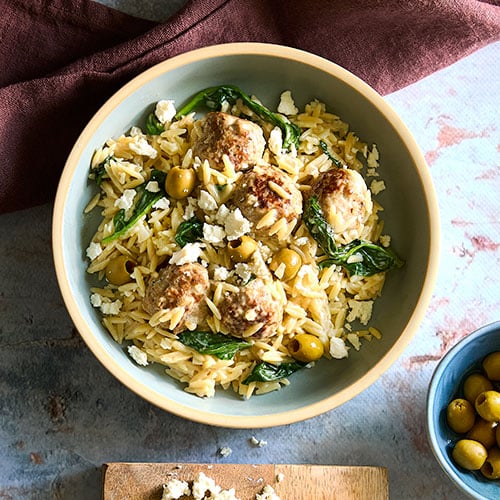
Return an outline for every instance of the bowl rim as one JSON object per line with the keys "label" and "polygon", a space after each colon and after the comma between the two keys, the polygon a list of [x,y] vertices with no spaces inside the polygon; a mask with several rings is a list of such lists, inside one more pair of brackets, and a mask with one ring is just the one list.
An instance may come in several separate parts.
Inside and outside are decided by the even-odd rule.
{"label": "bowl rim", "polygon": [[430,301],[437,277],[440,246],[440,230],[439,213],[437,200],[431,176],[424,157],[410,131],[389,103],[368,84],[344,68],[320,56],[298,49],[276,44],[248,42],[213,45],[183,53],[156,64],[133,78],[112,95],[99,109],[89,121],[76,141],[65,163],[58,186],[54,203],[52,228],[53,254],[57,279],[65,305],[76,328],[87,345],[103,366],[124,385],[147,401],[171,413],[196,422],[217,426],[237,428],[255,428],[255,416],[225,415],[192,408],[163,396],[159,398],[157,393],[127,372],[105,351],[88,326],[79,310],[72,294],[64,259],[63,242],[63,223],[65,203],[73,175],[84,147],[110,111],[122,102],[127,96],[136,91],[145,83],[168,71],[206,59],[230,56],[262,56],[293,60],[314,67],[339,79],[356,90],[375,106],[392,125],[411,155],[421,182],[429,216],[430,237],[425,279],[414,309],[398,339],[385,355],[356,382],[328,398],[301,408],[278,413],[259,415],[259,428],[278,426],[305,420],[331,410],[353,398],[370,386],[393,364],[410,342],[422,321]]}
{"label": "bowl rim", "polygon": [[482,326],[471,332],[462,338],[452,347],[451,347],[439,361],[431,377],[427,394],[426,409],[426,417],[427,435],[431,450],[436,460],[450,480],[461,490],[468,494],[469,496],[478,500],[490,500],[476,491],[463,481],[456,468],[451,466],[445,456],[445,452],[439,444],[437,438],[436,426],[434,424],[434,418],[437,411],[441,411],[436,406],[435,398],[437,387],[444,373],[449,365],[460,353],[463,347],[476,341],[478,338],[496,331],[500,332],[500,321],[496,321]]}

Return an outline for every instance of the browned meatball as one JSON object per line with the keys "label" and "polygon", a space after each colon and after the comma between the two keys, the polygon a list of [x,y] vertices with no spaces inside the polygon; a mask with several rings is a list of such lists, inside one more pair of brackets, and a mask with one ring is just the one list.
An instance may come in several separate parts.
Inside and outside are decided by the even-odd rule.
{"label": "browned meatball", "polygon": [[208,160],[212,167],[218,169],[224,169],[223,156],[225,153],[234,166],[236,171],[243,170],[257,163],[262,157],[266,143],[261,128],[256,124],[248,120],[243,119],[221,112],[212,112],[207,114],[201,128],[201,136],[194,138],[193,154],[203,160]]}
{"label": "browned meatball", "polygon": [[219,305],[219,309],[222,317],[221,321],[231,335],[239,337],[254,338],[266,338],[275,334],[277,326],[281,323],[283,314],[282,307],[279,301],[272,296],[264,281],[260,278],[256,278],[244,286],[240,287],[238,292],[231,292],[226,294]]}
{"label": "browned meatball", "polygon": [[170,265],[160,270],[158,278],[149,282],[143,301],[143,308],[147,313],[152,315],[161,310],[166,310],[181,307],[185,308],[184,315],[172,332],[177,333],[187,328],[192,330],[203,320],[206,314],[206,303],[204,299],[210,286],[207,270],[201,265],[197,263],[188,263],[181,265]]}
{"label": "browned meatball", "polygon": [[302,197],[301,193],[289,176],[274,166],[256,166],[250,171],[244,173],[238,181],[231,196],[231,202],[234,206],[239,207],[244,217],[248,219],[253,226],[253,232],[260,237],[267,237],[269,229],[268,225],[258,228],[259,221],[273,209],[275,213],[274,222],[284,217],[288,223],[297,220],[302,212]]}
{"label": "browned meatball", "polygon": [[326,218],[336,233],[340,235],[344,233],[344,239],[348,241],[361,237],[364,225],[372,212],[373,206],[370,193],[362,176],[356,170],[341,168],[335,168],[322,173],[312,185],[311,195],[316,195]]}

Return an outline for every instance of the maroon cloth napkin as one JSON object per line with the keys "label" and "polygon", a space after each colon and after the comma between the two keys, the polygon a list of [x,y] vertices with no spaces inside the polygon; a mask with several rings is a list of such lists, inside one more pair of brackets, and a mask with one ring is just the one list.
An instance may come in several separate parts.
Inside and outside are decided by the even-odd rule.
{"label": "maroon cloth napkin", "polygon": [[461,0],[314,0],[191,0],[176,15],[162,23],[140,20],[88,0],[0,0],[0,213],[28,207],[52,200],[66,158],[74,142],[88,120],[105,100],[122,85],[140,72],[161,61],[188,50],[218,43],[241,41],[256,41],[282,44],[303,49],[323,56],[350,70],[384,95],[419,79],[500,38],[500,8],[497,1]]}

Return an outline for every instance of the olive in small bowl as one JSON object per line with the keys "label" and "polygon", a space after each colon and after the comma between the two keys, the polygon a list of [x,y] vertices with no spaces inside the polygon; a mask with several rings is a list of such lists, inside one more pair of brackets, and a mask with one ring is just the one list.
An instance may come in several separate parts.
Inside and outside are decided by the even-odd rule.
{"label": "olive in small bowl", "polygon": [[[432,451],[441,468],[458,488],[472,498],[483,500],[500,497],[500,482],[494,478],[500,468],[500,464],[496,457],[499,442],[492,444],[492,435],[495,434],[495,441],[499,441],[500,435],[499,426],[494,422],[490,423],[491,429],[487,429],[488,423],[481,423],[483,419],[476,414],[474,426],[462,435],[451,428],[447,420],[447,407],[453,401],[460,398],[468,400],[464,393],[465,381],[473,374],[482,374],[486,376],[482,363],[489,354],[500,351],[500,321],[482,327],[467,335],[451,348],[439,362],[432,376],[427,396],[427,433]],[[460,440],[470,441],[481,444],[471,450],[467,442],[461,444],[455,454],[465,456],[466,460],[473,458],[472,463],[464,462],[459,466],[453,456],[453,451]],[[480,391],[475,397],[485,392],[484,381],[477,383],[472,384],[472,393]],[[485,458],[484,449],[488,450]],[[495,392],[495,381],[492,388]],[[487,385],[486,390],[492,389]],[[479,462],[483,462],[478,468]],[[469,393],[468,397],[473,398]]]}

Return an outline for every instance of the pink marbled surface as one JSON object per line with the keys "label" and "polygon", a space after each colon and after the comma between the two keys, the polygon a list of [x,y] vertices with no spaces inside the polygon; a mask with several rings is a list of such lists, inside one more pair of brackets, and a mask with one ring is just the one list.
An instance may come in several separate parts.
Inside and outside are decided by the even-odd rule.
{"label": "pink marbled surface", "polygon": [[[347,464],[388,466],[391,498],[460,499],[460,493],[441,471],[428,446],[425,428],[425,401],[428,384],[437,362],[456,341],[480,326],[500,319],[500,221],[500,122],[498,116],[500,89],[500,43],[487,47],[448,68],[386,97],[413,133],[428,162],[438,197],[442,230],[440,271],[429,309],[415,337],[398,361],[370,388],[344,406],[309,421],[273,429],[255,430],[222,429],[188,422],[164,412],[139,399],[110,376],[93,357],[75,331],[64,308],[54,276],[50,243],[50,206],[0,216],[0,220],[0,327],[0,498],[23,499],[65,498],[82,499],[100,498],[100,465],[106,461],[166,461]],[[222,446],[231,447],[232,453],[226,458],[217,453]],[[262,448],[251,444],[251,436],[269,443]]]}

